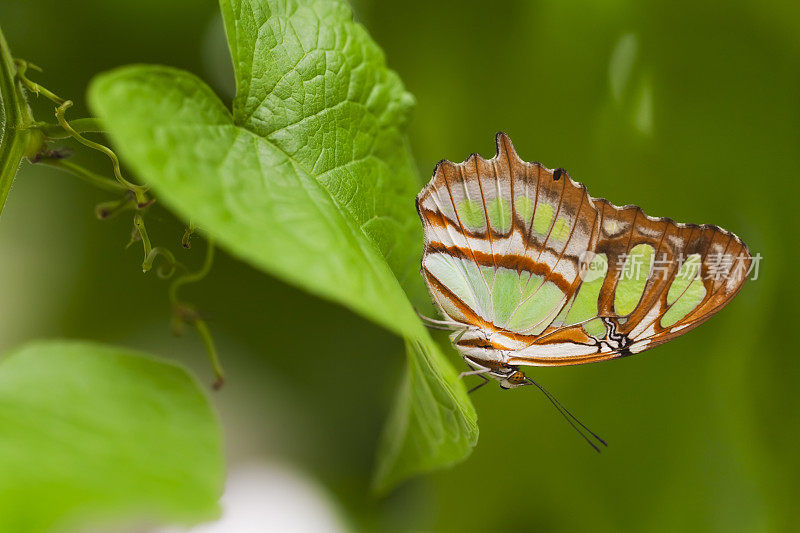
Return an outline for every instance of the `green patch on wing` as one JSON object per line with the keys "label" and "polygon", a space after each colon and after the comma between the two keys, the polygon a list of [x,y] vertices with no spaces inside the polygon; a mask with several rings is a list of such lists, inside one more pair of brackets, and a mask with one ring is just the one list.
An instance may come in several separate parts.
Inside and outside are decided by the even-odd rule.
{"label": "green patch on wing", "polygon": [[583,327],[588,334],[597,338],[601,338],[605,337],[606,333],[606,327],[600,318],[588,321]]}
{"label": "green patch on wing", "polygon": [[478,266],[470,260],[454,258],[445,254],[429,254],[424,261],[424,266],[432,274],[456,296],[479,315],[499,326],[521,333],[525,332],[538,325],[550,315],[559,310],[565,294],[551,281],[544,281],[544,277],[501,267],[496,270],[489,266]]}
{"label": "green patch on wing", "polygon": [[550,236],[551,240],[562,242],[566,241],[570,234],[570,224],[569,220],[565,217],[562,216],[557,219]]}
{"label": "green patch on wing", "polygon": [[641,298],[652,267],[654,252],[653,246],[645,244],[638,244],[632,248],[626,258],[615,292],[614,304],[615,312],[621,316],[631,313],[636,307]]}
{"label": "green patch on wing", "polygon": [[494,313],[494,324],[505,324],[519,303],[521,298],[520,285],[520,277],[517,271],[499,267],[494,277],[494,285],[492,294]]}
{"label": "green patch on wing", "polygon": [[565,305],[563,305],[558,315],[555,319],[550,325],[554,327],[559,327],[565,325],[565,320],[575,299],[576,294],[573,294],[571,298],[568,299]]}
{"label": "green patch on wing", "polygon": [[563,300],[565,295],[555,284],[549,281],[543,282],[543,276],[524,274],[519,278],[522,288],[520,302],[515,311],[505,326],[506,329],[519,333],[525,333],[537,326],[541,326],[542,321],[554,312],[556,308]]}
{"label": "green patch on wing", "polygon": [[597,254],[590,262],[584,275],[584,280],[579,289],[574,302],[565,321],[565,324],[576,324],[594,317],[598,314],[598,302],[600,293],[608,267],[607,259],[605,254]]}
{"label": "green patch on wing", "polygon": [[474,290],[471,288],[469,279],[460,260],[445,254],[431,254],[425,257],[424,264],[425,268],[441,283],[466,304],[471,308],[477,310],[477,302]]}
{"label": "green patch on wing", "polygon": [[466,199],[459,203],[458,208],[458,213],[461,223],[473,230],[482,229],[486,226],[486,220],[483,206],[479,203],[469,199]]}
{"label": "green patch on wing", "polygon": [[502,197],[498,197],[488,203],[487,208],[490,224],[494,230],[502,233],[508,231],[511,226],[511,207],[508,201]]}
{"label": "green patch on wing", "polygon": [[683,318],[698,306],[706,296],[706,290],[701,278],[700,267],[701,260],[699,254],[692,254],[685,261],[672,283],[667,295],[667,304],[671,306],[662,317],[660,322],[662,327],[669,327]]}
{"label": "green patch on wing", "polygon": [[465,304],[482,317],[491,320],[491,312],[493,308],[492,297],[490,291],[494,278],[494,270],[490,267],[480,267],[468,259],[459,259],[443,253],[434,253],[426,256],[424,260],[424,267],[450,291]]}
{"label": "green patch on wing", "polygon": [[532,200],[526,196],[518,196],[515,200],[515,207],[516,211],[522,220],[526,222],[530,222],[534,209],[534,204]]}
{"label": "green patch on wing", "polygon": [[700,254],[690,254],[687,258],[676,275],[669,289],[667,296],[667,305],[672,305],[696,279],[700,277],[701,259]]}
{"label": "green patch on wing", "polygon": [[536,208],[533,220],[533,230],[540,235],[545,235],[552,224],[554,213],[552,206],[546,203],[540,203]]}

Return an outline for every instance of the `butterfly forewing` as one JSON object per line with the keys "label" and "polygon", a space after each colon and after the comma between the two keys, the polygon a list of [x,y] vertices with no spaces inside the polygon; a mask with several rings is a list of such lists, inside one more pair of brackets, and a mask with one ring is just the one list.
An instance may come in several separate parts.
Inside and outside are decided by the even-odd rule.
{"label": "butterfly forewing", "polygon": [[744,283],[751,261],[747,248],[738,237],[717,227],[678,224],[669,219],[648,217],[636,206],[617,207],[605,200],[590,197],[584,186],[573,181],[563,169],[553,170],[519,159],[507,135],[497,134],[497,155],[489,161],[473,153],[464,163],[439,162],[431,180],[416,199],[426,238],[421,270],[437,306],[453,321],[484,330],[495,348],[509,352],[508,363],[546,365],[575,364],[635,353],[660,344],[702,323],[732,299]]}
{"label": "butterfly forewing", "polygon": [[567,179],[554,181],[552,172],[535,163],[525,163],[518,158],[507,138],[501,136],[498,140],[498,156],[489,161],[474,155],[458,166],[445,160],[438,165],[433,179],[418,199],[418,207],[426,229],[426,247],[422,270],[435,298],[446,314],[455,320],[485,325],[505,331],[531,336],[544,329],[557,315],[579,283],[581,253],[596,239],[596,213],[584,188]]}

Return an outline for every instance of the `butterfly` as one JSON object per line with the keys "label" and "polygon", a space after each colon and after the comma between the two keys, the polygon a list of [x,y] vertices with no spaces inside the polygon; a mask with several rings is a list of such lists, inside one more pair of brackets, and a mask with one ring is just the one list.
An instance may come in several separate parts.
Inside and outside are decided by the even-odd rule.
{"label": "butterfly", "polygon": [[496,134],[497,155],[489,161],[474,153],[459,165],[443,159],[415,201],[426,234],[421,271],[433,299],[445,320],[427,319],[431,326],[454,330],[450,338],[471,369],[466,375],[491,376],[505,389],[536,383],[519,370],[522,365],[549,366],[589,363],[628,356],[654,347],[692,330],[719,311],[740,291],[753,262],[747,247],[735,234],[715,226],[677,223],[668,218],[653,218],[634,205],[619,207],[602,198],[594,198],[562,168],[552,169],[520,159],[506,133]]}

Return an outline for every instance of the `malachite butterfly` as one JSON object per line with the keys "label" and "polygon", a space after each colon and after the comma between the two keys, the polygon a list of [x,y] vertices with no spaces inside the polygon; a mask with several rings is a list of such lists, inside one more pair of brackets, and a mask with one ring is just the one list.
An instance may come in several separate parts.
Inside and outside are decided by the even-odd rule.
{"label": "malachite butterfly", "polygon": [[635,205],[619,207],[602,198],[590,197],[585,186],[572,180],[564,169],[549,170],[540,164],[521,161],[507,135],[497,133],[497,155],[489,161],[475,154],[459,165],[443,159],[436,167],[432,179],[416,199],[425,234],[422,272],[434,301],[446,319],[430,321],[454,330],[451,339],[473,371],[468,373],[495,377],[504,389],[534,383],[519,370],[520,365],[546,366],[580,364],[628,356],[656,346],[685,333],[714,315],[738,293],[750,272],[753,258],[739,236],[715,226],[677,223],[668,218],[652,218]]}

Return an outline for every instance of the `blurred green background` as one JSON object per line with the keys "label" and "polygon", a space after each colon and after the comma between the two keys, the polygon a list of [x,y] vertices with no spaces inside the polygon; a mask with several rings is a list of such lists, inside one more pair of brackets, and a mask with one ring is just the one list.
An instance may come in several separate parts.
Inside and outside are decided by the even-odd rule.
{"label": "blurred green background", "polygon": [[[504,393],[489,386],[474,395],[481,431],[479,445],[466,463],[405,484],[384,500],[370,497],[368,488],[377,440],[403,369],[401,341],[340,307],[316,299],[220,253],[211,277],[185,294],[207,312],[229,375],[227,386],[213,397],[223,420],[229,465],[279,464],[314,481],[347,526],[357,530],[507,531],[789,531],[800,519],[796,496],[800,493],[800,351],[790,336],[800,318],[796,275],[800,142],[800,4],[742,1],[587,1],[451,2],[358,0],[353,8],[419,102],[409,134],[424,179],[441,157],[459,161],[472,152],[493,156],[495,131],[509,132],[522,158],[565,168],[594,195],[642,206],[648,214],[689,222],[718,224],[739,234],[763,259],[758,280],[748,283],[732,304],[700,329],[645,354],[609,363],[531,372],[584,421],[610,441],[610,448],[597,457],[533,388]],[[108,196],[53,170],[24,165],[0,220],[0,351],[37,337],[86,338],[134,347],[184,361],[208,384],[212,379],[200,341],[192,334],[177,339],[170,336],[166,283],[140,272],[141,248],[122,249],[130,234],[128,218],[97,222],[91,209]],[[83,97],[89,79],[99,71],[138,61],[186,68],[208,81],[227,102],[233,93],[230,65],[215,1],[114,1],[2,0],[0,21],[14,53],[46,69],[34,79],[78,103],[73,118],[87,113]],[[184,227],[168,213],[157,208],[148,220],[153,241],[177,246]],[[78,158],[96,171],[108,173],[107,161],[81,150]],[[188,263],[201,263],[201,249],[183,253]],[[49,118],[52,106],[38,102],[38,117]]]}

